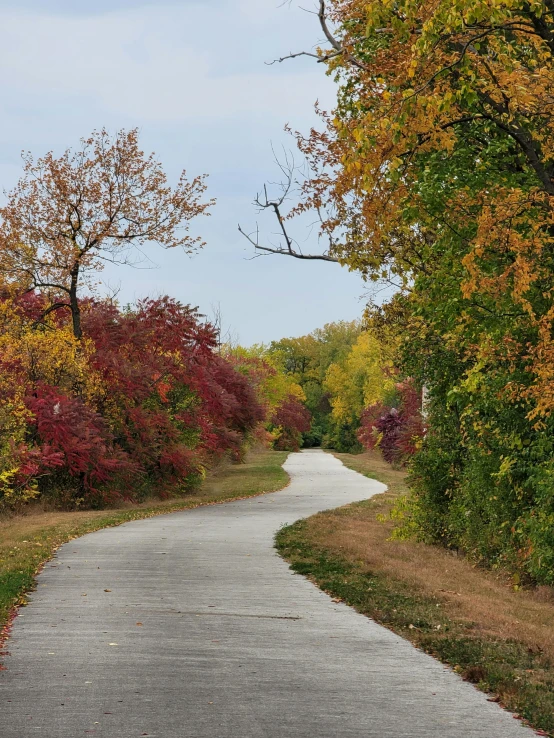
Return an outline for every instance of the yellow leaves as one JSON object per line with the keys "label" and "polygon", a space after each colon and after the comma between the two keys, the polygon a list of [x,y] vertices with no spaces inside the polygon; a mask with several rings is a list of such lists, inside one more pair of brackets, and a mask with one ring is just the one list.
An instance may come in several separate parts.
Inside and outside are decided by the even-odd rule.
{"label": "yellow leaves", "polygon": [[474,393],[479,390],[483,377],[483,371],[485,364],[482,360],[477,362],[467,371],[465,380],[460,384],[468,393]]}
{"label": "yellow leaves", "polygon": [[75,339],[70,326],[62,326],[56,323],[53,315],[48,316],[38,325],[23,316],[9,299],[0,302],[0,354],[4,368],[0,375],[0,497],[13,502],[35,498],[38,493],[36,480],[23,487],[16,485],[16,478],[18,473],[17,448],[27,440],[26,433],[31,415],[24,401],[30,382],[34,385],[41,383],[57,386],[68,393],[77,391],[93,405],[105,391],[100,378],[90,364],[91,343],[86,340],[80,342]]}
{"label": "yellow leaves", "polygon": [[[272,352],[264,345],[255,345],[249,348],[245,348],[240,346],[227,349],[227,356],[238,369],[251,377],[256,385],[260,398],[266,406],[269,416],[287,397],[292,397],[302,402],[306,399],[304,391],[293,374],[284,370],[285,357],[278,352]],[[299,341],[303,339],[293,339]]]}
{"label": "yellow leaves", "polygon": [[505,478],[510,477],[512,468],[516,465],[517,459],[512,457],[502,456],[500,465],[497,472],[490,474],[494,479],[499,480]]}
{"label": "yellow leaves", "polygon": [[390,161],[389,165],[389,169],[391,172],[396,170],[400,168],[402,166],[403,162],[401,158],[397,156]]}
{"label": "yellow leaves", "polygon": [[[37,480],[33,480],[26,488],[22,489],[15,486],[14,484],[19,470],[18,467],[11,467],[0,471],[0,498],[9,502],[19,501],[24,502],[31,500],[38,496]],[[0,457],[0,462],[3,460]]]}
{"label": "yellow leaves", "polygon": [[[63,326],[55,323],[50,315],[38,326],[19,317],[12,307],[9,321],[4,320],[4,329],[0,336],[0,352],[5,362],[10,363],[21,377],[27,377],[34,381],[57,386],[70,391],[78,387],[82,396],[89,400],[93,401],[104,392],[102,381],[91,366],[90,356],[93,349],[91,341],[86,339],[79,341],[74,337],[70,324]],[[7,300],[0,308],[0,321],[10,313],[10,304]],[[24,386],[23,378],[17,386]]]}
{"label": "yellow leaves", "polygon": [[363,408],[381,400],[387,392],[393,389],[394,381],[389,374],[393,364],[385,359],[383,350],[379,342],[371,333],[366,331],[361,334],[343,362],[331,364],[326,375],[324,385],[331,395],[332,414],[334,419],[341,422],[347,422],[359,417]]}
{"label": "yellow leaves", "polygon": [[[507,294],[535,321],[529,295],[536,285],[549,279],[543,256],[546,248],[552,246],[553,240],[550,235],[552,223],[552,211],[543,192],[536,191],[526,192],[519,189],[496,188],[494,192],[486,193],[486,199],[477,222],[478,230],[470,250],[461,261],[468,274],[461,286],[463,297],[470,298],[476,291],[498,299]],[[489,265],[491,260],[499,266],[492,273]]]}
{"label": "yellow leaves", "polygon": [[[38,483],[36,479],[30,480],[25,486],[17,485],[16,483],[19,467],[9,467],[0,470],[0,500],[4,500],[9,503],[20,502],[27,502],[38,497],[39,493],[38,487]],[[10,457],[9,450],[0,448],[0,464],[10,464]]]}

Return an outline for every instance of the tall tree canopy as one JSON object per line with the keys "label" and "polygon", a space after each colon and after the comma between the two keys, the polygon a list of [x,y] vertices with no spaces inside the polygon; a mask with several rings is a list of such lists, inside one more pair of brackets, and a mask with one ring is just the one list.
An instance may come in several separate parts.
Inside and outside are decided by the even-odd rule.
{"label": "tall tree canopy", "polygon": [[324,129],[297,138],[314,174],[303,183],[303,198],[295,212],[314,208],[325,215],[321,228],[331,244],[330,255],[373,280],[392,282],[400,291],[387,305],[367,311],[373,330],[394,329],[400,336],[399,359],[403,373],[428,387],[427,436],[412,466],[415,501],[412,520],[423,536],[462,548],[476,557],[517,566],[541,581],[554,581],[554,506],[552,493],[554,410],[554,118],[552,114],[554,79],[554,2],[530,0],[320,0],[319,18],[327,43],[316,54],[340,84],[336,110],[324,117]]}

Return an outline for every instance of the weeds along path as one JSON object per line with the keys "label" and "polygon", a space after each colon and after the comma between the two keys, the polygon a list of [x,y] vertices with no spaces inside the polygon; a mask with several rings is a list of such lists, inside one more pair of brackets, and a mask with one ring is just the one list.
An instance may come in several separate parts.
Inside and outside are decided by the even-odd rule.
{"label": "weeds along path", "polygon": [[29,606],[16,618],[0,678],[1,738],[77,738],[81,736],[116,738],[337,738],[523,738],[534,734],[467,683],[396,635],[327,596],[301,576],[294,575],[273,549],[273,535],[283,525],[323,510],[367,498],[384,490],[384,486],[344,467],[337,459],[318,450],[290,455],[285,467],[293,482],[283,491],[261,497],[138,521],[93,533],[64,545],[40,575]]}

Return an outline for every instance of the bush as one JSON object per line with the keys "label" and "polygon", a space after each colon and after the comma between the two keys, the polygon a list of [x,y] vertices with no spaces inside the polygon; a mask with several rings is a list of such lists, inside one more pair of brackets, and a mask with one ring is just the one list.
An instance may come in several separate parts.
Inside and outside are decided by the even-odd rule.
{"label": "bush", "polygon": [[421,393],[416,388],[412,380],[396,384],[398,407],[390,406],[380,403],[372,405],[365,409],[360,420],[360,428],[358,432],[358,440],[367,450],[379,447],[385,460],[394,465],[405,465],[415,452],[419,446],[424,433],[423,421],[421,413]]}
{"label": "bush", "polygon": [[297,452],[300,448],[302,443],[302,434],[306,433],[310,430],[311,420],[311,415],[307,408],[295,396],[289,396],[276,408],[270,420],[270,426],[274,435],[274,448],[277,450]]}
{"label": "bush", "polygon": [[97,507],[119,499],[135,499],[153,491],[163,497],[192,487],[203,474],[205,466],[223,455],[242,460],[244,449],[259,423],[265,419],[265,410],[250,379],[215,351],[217,337],[212,326],[203,322],[196,311],[169,298],[141,301],[135,308],[122,311],[109,302],[85,301],[81,307],[84,336],[81,342],[73,336],[67,311],[56,311],[39,320],[43,304],[37,293],[13,301],[8,295],[0,299],[0,422],[0,488],[0,502],[11,506],[40,494],[53,496],[64,505],[86,504]]}

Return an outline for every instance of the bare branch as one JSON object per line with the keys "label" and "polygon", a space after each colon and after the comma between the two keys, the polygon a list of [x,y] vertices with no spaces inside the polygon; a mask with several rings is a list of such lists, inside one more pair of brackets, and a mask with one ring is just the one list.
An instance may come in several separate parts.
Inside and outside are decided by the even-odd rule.
{"label": "bare branch", "polygon": [[[324,63],[332,59],[342,55],[352,64],[362,70],[366,70],[366,66],[359,61],[349,52],[340,43],[333,35],[330,30],[327,21],[325,0],[320,0],[319,9],[316,14],[323,32],[326,40],[331,46],[333,50],[321,54],[307,51],[295,52],[266,63],[267,65],[271,65],[304,56],[316,59],[318,63]],[[393,29],[387,28],[375,29],[374,33],[391,33]],[[355,39],[352,43],[363,40],[363,38]]]}
{"label": "bare branch", "polygon": [[62,303],[55,303],[51,305],[45,310],[42,313],[41,318],[33,322],[32,327],[34,329],[41,325],[44,327],[51,328],[48,324],[44,323],[44,319],[51,313],[59,310],[64,308],[71,309],[70,303],[66,302]]}
{"label": "bare branch", "polygon": [[[239,224],[238,231],[253,245],[256,252],[261,252],[265,254],[273,254],[284,255],[298,259],[307,260],[318,260],[336,263],[340,263],[339,259],[326,252],[322,254],[303,254],[297,243],[288,232],[286,222],[290,216],[283,213],[283,207],[295,184],[295,173],[302,170],[296,164],[291,154],[285,151],[284,162],[280,161],[273,151],[275,159],[285,179],[277,184],[280,190],[279,195],[273,198],[269,197],[267,185],[263,186],[263,196],[257,193],[254,203],[260,211],[272,211],[279,225],[279,234],[282,245],[273,246],[260,243],[259,227],[252,233],[246,233]],[[319,221],[323,226],[323,216],[320,208],[317,212]],[[334,244],[332,238],[329,238],[331,250]],[[255,254],[261,257],[261,253]]]}
{"label": "bare branch", "polygon": [[287,55],[269,62],[264,63],[269,66],[277,63],[281,63],[287,60],[294,59],[301,56],[305,56],[316,59],[318,63],[323,63],[337,56],[343,52],[331,52],[327,54],[320,55],[320,54],[309,52],[303,51],[301,52],[291,53]]}
{"label": "bare branch", "polygon": [[304,260],[319,260],[336,263],[340,261],[335,257],[325,254],[304,254],[291,248],[286,249],[275,247],[264,246],[260,244],[258,240],[253,238],[242,229],[239,224],[238,230],[256,249],[273,254],[283,255]]}
{"label": "bare branch", "polygon": [[330,30],[327,24],[325,0],[320,0],[318,16],[321,27],[324,33],[326,38],[333,48],[337,51],[342,51],[342,48],[339,42],[335,39]]}

